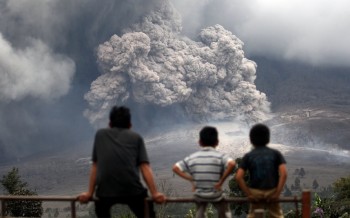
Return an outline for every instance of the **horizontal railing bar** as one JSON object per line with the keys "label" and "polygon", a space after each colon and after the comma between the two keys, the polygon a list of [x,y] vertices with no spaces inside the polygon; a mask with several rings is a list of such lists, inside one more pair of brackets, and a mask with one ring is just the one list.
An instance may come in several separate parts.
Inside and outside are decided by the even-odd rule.
{"label": "horizontal railing bar", "polygon": [[[12,195],[0,195],[0,200],[26,200],[33,201],[37,200],[44,201],[78,201],[78,197],[76,196],[32,196]],[[195,202],[195,199],[192,197],[185,198],[183,197],[168,197],[165,202],[170,202],[168,203],[175,202],[173,203],[180,202]],[[223,201],[230,202],[245,203],[250,201],[248,198],[244,197],[226,197]],[[276,200],[276,201],[281,202],[301,202],[301,197],[293,196],[295,197],[282,197]],[[147,198],[147,201],[154,201],[150,198]],[[99,199],[95,199],[95,198],[90,201],[95,201]]]}
{"label": "horizontal railing bar", "polygon": [[[195,202],[195,199],[190,197],[189,198],[177,197],[174,197],[170,198],[166,198],[166,202],[172,203],[171,202],[177,203],[184,202],[182,203],[189,202]],[[245,203],[250,202],[250,200],[248,198],[244,197],[227,197],[222,200],[226,202]],[[301,202],[302,200],[302,198],[296,196],[294,197],[282,197],[276,200],[273,201],[275,202],[292,202],[290,203]],[[147,201],[153,201],[151,198],[147,198]],[[265,202],[263,201],[258,201],[261,202]]]}
{"label": "horizontal railing bar", "polygon": [[47,201],[78,201],[78,200],[77,196],[31,196],[13,195],[0,195],[0,200],[27,200],[32,201],[36,200]]}

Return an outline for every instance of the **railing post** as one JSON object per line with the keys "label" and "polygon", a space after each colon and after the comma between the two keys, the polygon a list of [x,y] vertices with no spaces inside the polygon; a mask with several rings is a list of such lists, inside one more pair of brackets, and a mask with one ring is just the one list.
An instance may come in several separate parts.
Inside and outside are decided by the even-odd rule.
{"label": "railing post", "polygon": [[76,206],[75,201],[71,201],[71,216],[72,218],[76,218]]}
{"label": "railing post", "polygon": [[302,193],[302,218],[310,218],[311,216],[311,191],[309,190],[304,190]]}
{"label": "railing post", "polygon": [[149,213],[150,215],[149,210],[150,210],[149,207],[149,203],[151,203],[147,201],[147,198],[145,198],[144,201],[144,214],[145,218],[149,218]]}
{"label": "railing post", "polygon": [[254,212],[255,218],[264,218],[265,210],[263,209],[255,209]]}
{"label": "railing post", "polygon": [[6,205],[6,204],[5,200],[1,200],[1,217],[5,217]]}

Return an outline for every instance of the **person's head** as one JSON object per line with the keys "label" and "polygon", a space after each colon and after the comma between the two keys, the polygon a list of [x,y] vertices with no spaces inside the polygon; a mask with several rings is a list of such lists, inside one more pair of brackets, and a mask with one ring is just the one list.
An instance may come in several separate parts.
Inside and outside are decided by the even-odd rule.
{"label": "person's head", "polygon": [[265,146],[269,143],[270,139],[270,131],[268,127],[266,125],[262,124],[256,124],[251,128],[249,136],[250,136],[250,140],[254,147]]}
{"label": "person's head", "polygon": [[129,108],[123,106],[119,107],[117,106],[113,106],[110,112],[109,118],[110,122],[110,127],[125,128],[130,128],[131,126],[131,116]]}
{"label": "person's head", "polygon": [[215,147],[217,146],[219,141],[218,140],[218,132],[216,128],[215,127],[207,126],[203,128],[202,129],[199,134],[200,138],[199,140],[199,144],[204,147],[210,146],[211,147]]}

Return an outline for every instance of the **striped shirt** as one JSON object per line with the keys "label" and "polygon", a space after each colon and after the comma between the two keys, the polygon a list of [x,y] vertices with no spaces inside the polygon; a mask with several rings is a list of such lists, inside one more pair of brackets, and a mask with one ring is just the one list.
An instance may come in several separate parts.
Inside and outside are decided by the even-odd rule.
{"label": "striped shirt", "polygon": [[193,177],[194,182],[195,186],[195,195],[207,199],[221,197],[222,193],[214,189],[214,185],[219,181],[229,161],[234,160],[226,154],[221,153],[212,147],[203,147],[203,149],[199,151],[194,153],[182,160],[176,163],[180,170],[189,174]]}

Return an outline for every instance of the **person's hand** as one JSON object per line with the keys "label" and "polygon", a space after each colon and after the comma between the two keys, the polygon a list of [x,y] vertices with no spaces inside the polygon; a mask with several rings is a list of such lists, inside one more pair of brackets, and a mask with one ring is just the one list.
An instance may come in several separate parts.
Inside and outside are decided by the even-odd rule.
{"label": "person's hand", "polygon": [[84,193],[81,193],[78,197],[79,202],[82,203],[88,203],[89,201],[92,197],[92,196],[91,194],[87,192],[82,192]]}
{"label": "person's hand", "polygon": [[279,199],[280,194],[276,192],[275,191],[272,195],[267,198],[267,202],[271,202],[275,201]]}
{"label": "person's hand", "polygon": [[258,199],[254,196],[252,194],[248,194],[247,197],[250,202],[256,202],[260,200]]}
{"label": "person's hand", "polygon": [[160,203],[164,203],[166,199],[165,195],[163,193],[157,192],[156,193],[152,195],[152,198],[154,202],[160,204]]}
{"label": "person's hand", "polygon": [[193,181],[191,182],[192,188],[192,192],[195,192],[196,188],[196,187]]}
{"label": "person's hand", "polygon": [[221,183],[217,183],[214,185],[214,189],[218,191],[221,191],[222,187],[222,184]]}

